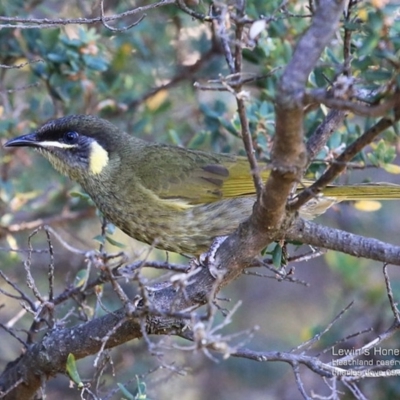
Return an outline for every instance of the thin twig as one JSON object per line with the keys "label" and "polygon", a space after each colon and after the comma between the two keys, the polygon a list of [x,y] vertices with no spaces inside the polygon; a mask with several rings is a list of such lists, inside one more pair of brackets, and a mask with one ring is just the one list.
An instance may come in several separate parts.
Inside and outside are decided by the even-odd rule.
{"label": "thin twig", "polygon": [[300,376],[299,367],[298,363],[294,363],[292,366],[292,368],[299,391],[305,400],[312,400],[312,398],[308,396],[306,392],[302,381]]}
{"label": "thin twig", "polygon": [[39,228],[40,226],[47,225],[51,226],[64,224],[64,223],[72,221],[79,220],[87,218],[91,218],[95,215],[94,208],[91,207],[82,211],[74,212],[69,211],[61,214],[46,218],[40,218],[33,221],[17,223],[7,226],[0,226],[0,239],[7,233],[16,233]]}
{"label": "thin twig", "polygon": [[214,23],[217,27],[216,29],[218,33],[219,38],[221,42],[224,56],[230,72],[231,74],[235,74],[237,71],[235,67],[235,63],[230,46],[230,41],[229,36],[226,29],[226,24],[230,23],[229,22],[229,18],[228,5],[219,4],[213,6],[214,13],[217,17]]}
{"label": "thin twig", "polygon": [[26,343],[14,333],[14,330],[5,325],[1,323],[0,324],[0,328],[4,330],[8,333],[18,341],[22,344],[25,349],[28,349],[28,344]]}
{"label": "thin twig", "polygon": [[213,20],[213,16],[208,16],[204,14],[199,13],[189,8],[184,1],[185,0],[177,0],[176,3],[179,8],[183,11],[189,15],[193,18],[197,19],[201,21],[209,22]]}
{"label": "thin twig", "polygon": [[390,305],[396,322],[400,327],[400,315],[399,311],[397,307],[397,303],[394,301],[394,297],[393,292],[391,286],[390,280],[387,269],[388,265],[386,262],[383,267],[383,272],[385,280],[385,283],[389,300]]}
{"label": "thin twig", "polygon": [[[30,252],[27,259],[24,263],[25,270],[27,275],[27,285],[32,291],[34,295],[41,305],[42,304],[46,302],[46,301],[44,297],[41,294],[35,283],[35,281],[32,275],[31,270],[32,259],[32,255]],[[31,233],[28,238],[28,245],[29,249],[32,249],[32,238],[37,234],[40,229],[41,228],[38,228]]]}
{"label": "thin twig", "polygon": [[332,97],[332,95],[324,89],[315,89],[306,93],[304,97],[304,104],[318,103],[337,110],[343,110],[361,116],[377,117],[387,115],[388,113],[394,106],[398,100],[398,95],[394,94],[392,98],[390,98],[383,103],[378,105],[368,106],[364,105],[359,102]]}
{"label": "thin twig", "polygon": [[50,233],[48,227],[45,226],[44,228],[46,235],[49,251],[50,261],[48,270],[49,290],[49,301],[53,302],[54,294],[54,249],[51,240]]}
{"label": "thin twig", "polygon": [[135,108],[139,105],[159,92],[165,90],[167,90],[175,86],[179,83],[185,80],[190,80],[194,74],[204,66],[204,64],[209,63],[213,58],[213,57],[219,53],[217,46],[213,44],[211,48],[206,52],[200,56],[200,57],[194,64],[185,66],[178,66],[176,74],[166,83],[155,88],[149,91],[140,97],[135,99],[129,103],[128,102],[127,108]]}
{"label": "thin twig", "polygon": [[[279,66],[270,70],[270,72],[265,74],[259,75],[244,72],[240,73],[231,74],[227,76],[223,77],[223,81],[232,88],[236,88],[249,83],[254,82],[268,78],[276,72],[283,68]],[[221,83],[221,78],[216,80],[208,80],[209,85],[205,85],[198,82],[194,82],[193,86],[200,90],[209,91],[228,91],[227,86]],[[251,75],[247,78],[245,78],[246,75]]]}
{"label": "thin twig", "polygon": [[[14,65],[8,65],[0,64],[0,68],[5,69],[19,69],[23,68],[28,65],[35,63],[41,62],[45,62],[44,61],[43,59],[37,59],[33,60],[30,60],[26,62]],[[1,21],[1,16],[0,19]]]}
{"label": "thin twig", "polygon": [[[72,24],[83,25],[87,25],[117,20],[122,18],[140,13],[144,13],[145,11],[168,5],[174,4],[176,0],[162,0],[162,1],[141,7],[137,7],[131,10],[122,13],[109,16],[90,18],[55,19],[41,18],[43,19],[36,18],[32,18],[10,17],[0,16],[0,21],[9,22],[11,24],[0,24],[0,29],[4,28],[13,29],[17,28],[20,29],[37,29],[54,28]],[[203,19],[207,21],[207,18]]]}
{"label": "thin twig", "polygon": [[113,32],[122,32],[126,31],[139,24],[146,16],[146,14],[141,15],[138,20],[126,26],[127,27],[119,28],[111,27],[107,22],[104,11],[104,0],[101,0],[100,4],[101,16],[101,22],[105,28],[106,27],[109,30]]}
{"label": "thin twig", "polygon": [[352,300],[352,302],[339,312],[339,313],[322,331],[316,334],[310,339],[309,340],[304,342],[291,350],[293,352],[305,349],[307,350],[315,343],[320,340],[323,335],[328,332],[337,321],[353,306],[354,302]]}
{"label": "thin twig", "polygon": [[363,395],[363,394],[358,387],[355,382],[349,382],[348,380],[344,379],[343,380],[343,384],[349,388],[349,389],[357,400],[368,400],[368,398]]}

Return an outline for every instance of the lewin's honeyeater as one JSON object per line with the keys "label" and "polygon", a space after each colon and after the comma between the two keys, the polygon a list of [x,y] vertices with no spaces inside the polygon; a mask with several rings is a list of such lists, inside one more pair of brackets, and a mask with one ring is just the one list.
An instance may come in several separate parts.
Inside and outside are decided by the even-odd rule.
{"label": "lewin's honeyeater", "polygon": [[[36,148],[59,171],[80,183],[106,218],[131,237],[169,251],[197,255],[207,250],[214,238],[232,233],[240,223],[250,216],[255,199],[255,191],[247,158],[222,154],[215,154],[156,143],[149,143],[123,132],[108,121],[87,115],[73,115],[48,122],[35,132],[8,141],[4,147],[24,146]],[[361,185],[331,186],[326,188],[323,194],[329,199],[307,203],[300,211],[300,215],[309,218],[322,213],[332,204],[343,200],[374,199],[400,199],[400,186],[387,184],[365,184]],[[266,178],[270,172],[264,170],[261,177]]]}

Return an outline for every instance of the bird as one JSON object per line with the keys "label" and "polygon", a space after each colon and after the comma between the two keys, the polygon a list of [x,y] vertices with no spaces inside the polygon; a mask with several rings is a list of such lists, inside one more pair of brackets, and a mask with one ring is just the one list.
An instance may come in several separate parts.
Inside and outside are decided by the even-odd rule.
{"label": "bird", "polygon": [[[170,145],[144,141],[123,131],[108,121],[91,115],[71,115],[49,121],[32,133],[19,136],[6,142],[4,147],[32,147],[45,157],[56,170],[79,183],[92,199],[105,218],[131,237],[164,250],[182,254],[196,256],[207,251],[215,238],[228,235],[250,216],[256,199],[254,184],[247,157],[225,154],[211,153]],[[400,185],[383,184],[333,185],[324,188],[324,195],[305,204],[299,211],[300,216],[310,219],[322,213],[333,204],[345,200],[382,199],[400,199]],[[271,171],[267,169],[261,172],[262,179],[266,179]],[[301,186],[308,186],[313,182],[304,180]]]}

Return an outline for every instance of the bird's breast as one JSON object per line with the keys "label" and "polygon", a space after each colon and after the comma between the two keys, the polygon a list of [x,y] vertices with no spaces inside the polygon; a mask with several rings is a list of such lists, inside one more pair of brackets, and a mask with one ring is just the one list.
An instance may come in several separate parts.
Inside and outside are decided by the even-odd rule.
{"label": "bird's breast", "polygon": [[106,179],[92,179],[88,182],[81,182],[84,188],[107,219],[131,237],[164,250],[188,254],[199,254],[207,250],[215,237],[230,234],[237,228],[240,223],[250,216],[255,199],[251,197],[233,198],[200,205],[190,205],[179,199],[161,199],[154,193],[141,186],[139,182],[128,184],[118,188],[115,183]]}

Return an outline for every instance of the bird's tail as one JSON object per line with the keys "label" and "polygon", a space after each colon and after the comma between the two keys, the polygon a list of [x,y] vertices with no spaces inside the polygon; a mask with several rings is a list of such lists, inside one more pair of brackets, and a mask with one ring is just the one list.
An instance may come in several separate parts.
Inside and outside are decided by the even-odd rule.
{"label": "bird's tail", "polygon": [[365,184],[341,185],[328,185],[323,191],[324,196],[332,197],[337,199],[337,201],[356,200],[370,200],[374,199],[379,200],[393,200],[400,199],[400,185],[385,183],[369,183]]}

